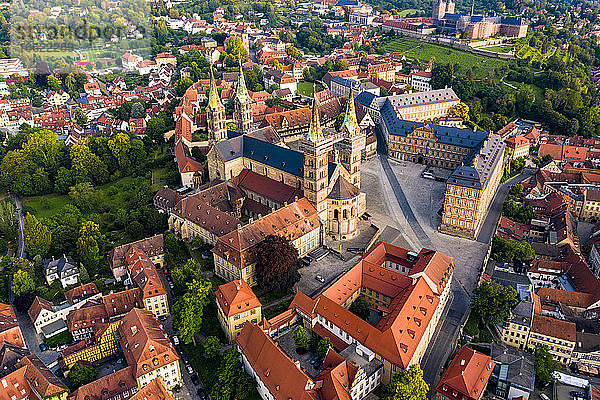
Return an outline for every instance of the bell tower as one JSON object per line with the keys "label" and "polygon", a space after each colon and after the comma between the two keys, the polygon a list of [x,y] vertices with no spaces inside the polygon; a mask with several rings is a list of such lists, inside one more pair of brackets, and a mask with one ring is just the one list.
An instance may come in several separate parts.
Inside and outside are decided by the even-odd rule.
{"label": "bell tower", "polygon": [[210,143],[218,142],[227,138],[226,118],[225,109],[219,98],[216,83],[214,77],[212,66],[210,67],[210,85],[208,97],[207,115],[208,129],[208,138]]}
{"label": "bell tower", "polygon": [[251,132],[253,125],[252,106],[251,101],[245,82],[242,66],[240,61],[239,73],[234,101],[234,119],[236,123],[236,130],[239,134],[243,134]]}
{"label": "bell tower", "polygon": [[362,154],[366,145],[366,138],[364,132],[363,134],[357,121],[355,106],[353,89],[351,87],[351,90],[346,109],[344,121],[341,130],[345,135],[345,147],[346,153],[344,156],[343,164],[350,174],[350,182],[358,188],[360,189],[360,174],[362,158]]}
{"label": "bell tower", "polygon": [[329,163],[328,156],[333,147],[333,140],[330,138],[324,138],[322,128],[320,124],[318,101],[316,94],[313,101],[311,121],[308,133],[306,137],[300,139],[298,147],[300,151],[304,154],[304,177],[303,186],[304,196],[316,207],[320,220],[323,222],[327,220],[327,202],[329,178]]}

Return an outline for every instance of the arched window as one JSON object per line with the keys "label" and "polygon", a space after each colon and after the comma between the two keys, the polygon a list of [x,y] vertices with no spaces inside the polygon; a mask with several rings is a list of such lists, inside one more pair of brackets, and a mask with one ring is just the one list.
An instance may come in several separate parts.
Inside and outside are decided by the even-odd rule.
{"label": "arched window", "polygon": [[336,208],[334,211],[334,219],[338,219],[339,217],[339,212]]}
{"label": "arched window", "polygon": [[348,218],[347,214],[347,210],[345,208],[343,211],[343,219],[347,219]]}

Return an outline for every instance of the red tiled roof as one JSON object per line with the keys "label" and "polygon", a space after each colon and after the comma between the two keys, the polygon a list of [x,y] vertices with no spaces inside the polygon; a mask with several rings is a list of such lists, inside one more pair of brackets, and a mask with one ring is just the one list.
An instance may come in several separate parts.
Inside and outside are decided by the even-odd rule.
{"label": "red tiled roof", "polygon": [[575,323],[557,319],[541,315],[535,314],[534,315],[531,328],[531,332],[541,334],[546,336],[553,337],[572,342],[576,342],[576,327]]}
{"label": "red tiled roof", "polygon": [[471,399],[480,399],[483,393],[494,368],[495,364],[491,359],[491,357],[476,351],[464,345],[458,352],[443,375],[435,390],[447,398],[461,400],[466,398]]}
{"label": "red tiled roof", "polygon": [[245,280],[242,279],[229,282],[218,287],[218,289],[215,293],[216,300],[225,314],[228,317],[248,311],[262,306],[260,302],[250,287]]}
{"label": "red tiled roof", "polygon": [[236,341],[252,368],[271,394],[277,400],[318,400],[317,392],[306,388],[315,385],[312,380],[304,371],[297,367],[289,357],[257,325],[250,323],[246,323]]}

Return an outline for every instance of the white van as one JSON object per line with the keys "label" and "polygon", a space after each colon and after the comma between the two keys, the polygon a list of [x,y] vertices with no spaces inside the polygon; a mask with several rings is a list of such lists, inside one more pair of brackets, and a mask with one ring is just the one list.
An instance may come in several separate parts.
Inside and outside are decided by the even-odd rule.
{"label": "white van", "polygon": [[541,398],[539,399],[546,400],[550,400],[550,398],[544,393],[540,393],[539,397]]}

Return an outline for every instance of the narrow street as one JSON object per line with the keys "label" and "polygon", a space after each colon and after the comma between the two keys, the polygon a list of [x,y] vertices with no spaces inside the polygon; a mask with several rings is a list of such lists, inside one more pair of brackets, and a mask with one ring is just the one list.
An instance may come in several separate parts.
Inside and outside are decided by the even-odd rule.
{"label": "narrow street", "polygon": [[24,258],[25,251],[24,244],[24,227],[22,207],[22,203],[20,198],[11,192],[11,196],[15,202],[16,207],[16,211],[19,224],[18,250],[16,256],[19,258]]}

